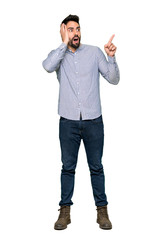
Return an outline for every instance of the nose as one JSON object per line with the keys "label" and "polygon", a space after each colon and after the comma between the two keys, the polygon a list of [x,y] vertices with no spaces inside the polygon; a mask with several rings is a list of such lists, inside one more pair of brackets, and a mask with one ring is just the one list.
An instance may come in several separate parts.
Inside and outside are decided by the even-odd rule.
{"label": "nose", "polygon": [[74,35],[77,35],[78,37],[79,33],[79,32],[76,28],[74,31]]}

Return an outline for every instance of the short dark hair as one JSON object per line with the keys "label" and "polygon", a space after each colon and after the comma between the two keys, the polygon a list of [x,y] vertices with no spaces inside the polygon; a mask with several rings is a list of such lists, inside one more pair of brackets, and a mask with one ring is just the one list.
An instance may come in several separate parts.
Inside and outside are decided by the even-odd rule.
{"label": "short dark hair", "polygon": [[71,14],[65,18],[62,22],[61,24],[65,23],[64,24],[66,25],[69,21],[73,21],[78,23],[79,25],[79,17],[76,15],[71,15]]}

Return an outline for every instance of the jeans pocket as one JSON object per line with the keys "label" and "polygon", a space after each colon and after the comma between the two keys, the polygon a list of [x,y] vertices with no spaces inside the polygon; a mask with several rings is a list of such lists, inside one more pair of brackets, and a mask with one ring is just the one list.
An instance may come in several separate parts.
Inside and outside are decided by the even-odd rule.
{"label": "jeans pocket", "polygon": [[93,119],[92,120],[93,123],[96,124],[103,123],[102,114],[100,117]]}
{"label": "jeans pocket", "polygon": [[69,121],[69,120],[61,116],[60,118],[60,122],[65,122]]}

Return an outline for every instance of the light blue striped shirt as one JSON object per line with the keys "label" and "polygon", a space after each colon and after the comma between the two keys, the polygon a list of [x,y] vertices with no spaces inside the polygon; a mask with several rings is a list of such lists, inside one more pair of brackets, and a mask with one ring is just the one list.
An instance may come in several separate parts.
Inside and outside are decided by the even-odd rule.
{"label": "light blue striped shirt", "polygon": [[114,84],[118,84],[119,80],[119,70],[116,61],[115,57],[108,57],[108,62],[102,51],[97,47],[84,44],[81,44],[79,48],[73,53],[70,49],[68,49],[66,44],[62,43],[57,49],[50,52],[48,56],[43,62],[43,66],[46,71],[50,73],[56,71],[59,84],[59,90],[58,113],[59,115],[65,118],[73,120],[79,120],[81,115],[83,120],[98,118],[101,114],[101,105],[100,94],[99,79],[100,73],[109,83]]}

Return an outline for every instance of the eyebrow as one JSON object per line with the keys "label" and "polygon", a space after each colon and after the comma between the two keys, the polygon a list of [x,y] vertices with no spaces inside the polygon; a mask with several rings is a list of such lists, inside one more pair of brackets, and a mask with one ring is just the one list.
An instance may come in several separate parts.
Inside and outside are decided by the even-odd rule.
{"label": "eyebrow", "polygon": [[[69,27],[68,29],[75,29],[73,27]],[[79,26],[77,27],[76,28],[76,29],[80,29],[80,26]]]}

